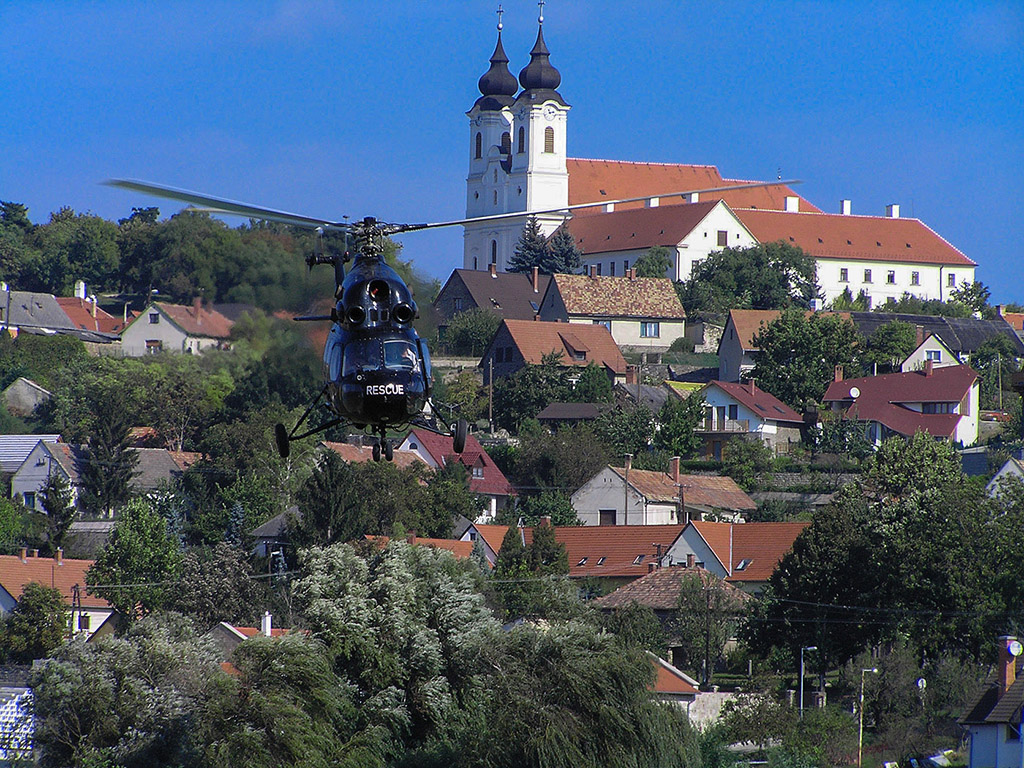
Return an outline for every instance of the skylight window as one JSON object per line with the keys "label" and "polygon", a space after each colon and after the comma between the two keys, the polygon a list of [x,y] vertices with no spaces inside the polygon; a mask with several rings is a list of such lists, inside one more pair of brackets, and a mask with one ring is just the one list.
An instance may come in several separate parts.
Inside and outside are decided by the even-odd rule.
{"label": "skylight window", "polygon": [[637,556],[633,562],[633,564],[638,565],[642,564],[643,559],[644,561],[645,555],[641,554]]}
{"label": "skylight window", "polygon": [[532,308],[535,312],[539,311],[539,306],[536,302],[532,301],[529,302]]}
{"label": "skylight window", "polygon": [[586,564],[588,560],[588,556],[587,558],[586,556],[581,558],[577,564],[577,567],[582,566]]}
{"label": "skylight window", "polygon": [[752,559],[748,558],[744,558],[739,562],[735,568],[735,571],[742,571],[746,569],[751,563]]}
{"label": "skylight window", "polygon": [[596,564],[598,566],[602,566],[605,562],[606,558],[607,557],[604,556],[600,557]]}

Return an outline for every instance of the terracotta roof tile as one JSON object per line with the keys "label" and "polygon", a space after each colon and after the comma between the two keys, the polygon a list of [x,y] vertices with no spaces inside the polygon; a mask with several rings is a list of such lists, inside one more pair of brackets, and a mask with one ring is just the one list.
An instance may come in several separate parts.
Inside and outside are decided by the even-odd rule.
{"label": "terracotta roof tile", "polygon": [[[455,453],[452,436],[439,434],[415,427],[410,433],[439,466],[443,466],[448,460],[454,458],[465,466],[469,474],[469,488],[473,493],[501,496],[514,495],[515,491],[507,479],[473,435],[467,435],[466,443],[462,455]],[[482,477],[473,476],[473,467],[478,467],[482,472]]]}
{"label": "terracotta roof tile", "polygon": [[[723,178],[716,166],[633,162],[593,159],[567,158],[567,167],[569,178],[569,204],[575,204],[642,196],[657,196],[672,192],[680,192],[746,183],[741,180]],[[784,210],[786,196],[798,196],[790,187],[779,184],[763,187],[715,193],[715,197],[721,197],[731,207]],[[820,210],[808,201],[800,197],[800,209],[808,211]],[[625,205],[643,207],[643,202]],[[589,215],[587,208],[578,214]]]}
{"label": "terracotta roof tile", "polygon": [[[761,310],[731,309],[729,318],[744,351],[759,351],[753,343],[754,337],[765,327],[780,316],[781,312],[777,310]],[[836,314],[844,319],[851,320],[851,314],[847,312],[818,312],[819,315],[827,315]],[[810,317],[815,312],[807,311],[804,316]]]}
{"label": "terracotta roof tile", "polygon": [[[953,403],[962,401],[969,392],[979,375],[968,366],[958,365],[936,368],[928,376],[924,370],[844,380],[831,383],[822,400],[826,403],[839,403],[845,406],[846,417],[862,421],[877,421],[893,431],[910,436],[919,430],[936,437],[949,438],[954,434],[961,416],[957,414],[926,414],[911,410],[901,404],[908,403]],[[856,398],[851,397],[851,388],[860,390]]]}
{"label": "terracotta roof tile", "polygon": [[696,681],[666,661],[652,654],[648,653],[651,663],[655,670],[655,681],[651,689],[660,694],[687,695],[696,696],[699,692]]}
{"label": "terracotta roof tile", "polygon": [[[648,574],[617,589],[611,593],[592,600],[591,605],[603,609],[613,609],[635,604],[643,605],[657,611],[675,610],[679,606],[680,590],[687,579],[699,579],[704,584],[717,581],[717,577],[703,568],[688,568],[680,566],[659,568]],[[726,585],[727,590],[741,601],[749,599],[748,595],[732,585]]]}
{"label": "terracotta roof tile", "polygon": [[19,598],[28,583],[37,583],[45,586],[57,588],[66,602],[70,604],[73,598],[73,586],[77,584],[80,588],[80,595],[83,608],[111,608],[110,604],[105,600],[89,594],[86,589],[85,574],[94,562],[90,560],[64,558],[59,566],[55,559],[47,557],[27,557],[23,562],[20,556],[14,556],[0,556],[0,585],[15,599]]}
{"label": "terracotta roof tile", "polygon": [[509,526],[481,524],[473,524],[476,530],[491,550],[496,553],[500,551],[501,545],[506,534]]}
{"label": "terracotta roof tile", "polygon": [[[681,474],[679,478],[683,486],[684,500],[686,506],[742,512],[748,512],[756,509],[756,504],[735,482],[730,476],[690,475]],[[663,502],[676,502],[679,497],[679,487],[668,473],[635,469],[629,471],[629,484],[650,501]],[[613,471],[621,477],[625,478],[625,467],[610,467]]]}
{"label": "terracotta roof tile", "polygon": [[185,333],[191,336],[225,339],[229,337],[233,323],[219,312],[201,307],[198,311],[192,306],[175,305],[161,302],[154,302],[153,306],[157,308]]}
{"label": "terracotta roof tile", "polygon": [[655,246],[674,247],[686,238],[715,207],[719,200],[691,204],[665,205],[652,208],[626,209],[575,217],[565,225],[572,234],[577,245],[584,254],[593,254],[626,250],[645,249]]}
{"label": "terracotta roof tile", "polygon": [[[373,461],[373,450],[369,447],[359,446],[348,443],[325,441],[320,444],[338,454],[346,463],[363,463]],[[403,468],[414,466],[430,468],[415,452],[403,450],[393,450],[393,462],[396,467]]]}
{"label": "terracotta roof tile", "polygon": [[798,213],[762,210],[734,210],[734,212],[760,243],[780,241],[796,244],[813,257],[905,263],[975,266],[974,262],[928,227],[917,219],[816,213]]}
{"label": "terracotta roof tile", "polygon": [[[97,306],[93,302],[77,297],[57,297],[56,301],[76,328],[110,334],[117,334],[125,326],[121,319],[113,316]],[[92,315],[95,307],[95,317]]]}
{"label": "terracotta roof tile", "polygon": [[783,557],[788,553],[799,534],[808,526],[810,522],[746,523],[740,524],[694,521],[689,524],[700,534],[729,574],[726,580],[733,582],[763,582],[768,580]]}
{"label": "terracotta roof tile", "polygon": [[[472,553],[473,542],[468,541],[428,538],[412,536],[405,540],[413,546],[424,546],[449,551],[456,557],[460,559],[468,559]],[[387,536],[365,535],[366,540],[377,543],[381,547],[387,546],[391,539]]]}
{"label": "terracotta roof tile", "polygon": [[[594,577],[639,577],[647,573],[649,564],[657,561],[657,545],[661,544],[661,553],[665,553],[683,530],[683,525],[661,525],[635,526],[599,526],[555,527],[555,540],[564,545],[567,552],[571,578]],[[532,543],[533,528],[524,528],[524,534],[527,544]]]}
{"label": "terracotta roof tile", "polygon": [[755,381],[751,380],[744,383],[738,383],[715,381],[709,382],[708,387],[716,387],[763,419],[782,422],[803,424],[803,419],[800,414],[769,393],[757,387]]}
{"label": "terracotta roof tile", "polygon": [[684,319],[685,313],[671,280],[666,278],[592,277],[588,275],[555,274],[552,278],[553,289],[558,291],[569,315],[579,315],[613,317]]}
{"label": "terracotta roof tile", "polygon": [[[592,362],[608,368],[617,374],[624,375],[626,370],[626,362],[607,328],[602,325],[592,325],[534,321],[505,320],[504,323],[513,341],[528,364],[541,364],[545,354],[552,352],[562,352],[562,365],[584,366]],[[585,359],[574,359],[573,352],[574,345],[577,352],[585,352]]]}

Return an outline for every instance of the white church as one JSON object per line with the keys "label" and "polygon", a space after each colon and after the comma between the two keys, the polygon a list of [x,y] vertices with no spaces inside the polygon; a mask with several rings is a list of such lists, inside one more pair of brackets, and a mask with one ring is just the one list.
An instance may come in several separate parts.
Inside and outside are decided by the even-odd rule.
{"label": "white church", "polygon": [[[694,265],[717,249],[780,241],[796,245],[815,258],[821,297],[826,304],[847,290],[855,297],[863,291],[873,305],[898,299],[906,292],[924,299],[947,300],[952,289],[974,281],[976,263],[918,219],[900,217],[899,205],[889,205],[881,215],[854,215],[851,200],[839,201],[837,213],[827,213],[780,182],[757,187],[710,191],[752,182],[723,178],[715,166],[632,162],[569,158],[567,152],[569,105],[558,90],[562,76],[551,63],[540,16],[537,40],[517,80],[511,73],[501,39],[501,23],[489,70],[479,79],[480,96],[468,112],[470,127],[470,162],[467,183],[466,218],[496,214],[556,210],[537,216],[543,233],[548,236],[564,224],[574,236],[588,266],[599,275],[622,276],[651,246],[667,246],[674,261],[667,275],[675,281],[688,278]],[[505,271],[527,219],[523,216],[465,225],[464,269]],[[601,206],[557,213],[561,207],[605,201]],[[617,203],[612,201],[645,196],[645,202]]]}

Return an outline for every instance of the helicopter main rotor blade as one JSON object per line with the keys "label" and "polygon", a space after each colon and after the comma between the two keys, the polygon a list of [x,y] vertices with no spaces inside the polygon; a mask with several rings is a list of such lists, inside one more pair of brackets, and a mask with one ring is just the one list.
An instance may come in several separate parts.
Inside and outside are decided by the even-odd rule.
{"label": "helicopter main rotor blade", "polygon": [[258,219],[270,220],[302,227],[347,230],[349,225],[253,205],[241,202],[219,198],[195,192],[142,181],[132,180],[111,179],[104,182],[106,185],[188,203],[196,210],[207,212],[236,215]]}
{"label": "helicopter main rotor blade", "polygon": [[703,194],[761,187],[800,184],[802,180],[793,179],[768,182],[755,182],[709,188],[670,192],[661,194],[652,194],[634,197],[577,204],[548,209],[505,213],[434,223],[383,225],[389,235],[426,229],[439,228],[490,221],[495,221],[549,214],[559,214],[581,209],[643,201],[655,198],[679,197],[692,194]]}

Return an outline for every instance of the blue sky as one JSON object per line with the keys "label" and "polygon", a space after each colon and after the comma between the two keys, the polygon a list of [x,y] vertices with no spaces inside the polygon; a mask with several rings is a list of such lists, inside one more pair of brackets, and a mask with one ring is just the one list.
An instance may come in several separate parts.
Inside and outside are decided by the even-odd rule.
{"label": "blue sky", "polygon": [[[117,220],[136,206],[157,204],[166,216],[181,206],[98,185],[108,177],[137,178],[326,218],[372,215],[392,221],[448,220],[463,216],[469,143],[466,117],[495,40],[496,2],[303,2],[40,2],[0,0],[0,199],[25,203],[36,222],[63,205]],[[980,264],[977,277],[991,287],[996,302],[1024,300],[1024,2],[612,2],[605,0],[549,0],[545,7],[545,33],[570,111],[568,140],[570,156],[715,165],[729,178],[802,178],[801,194],[827,211],[837,211],[840,198],[852,198],[854,213],[883,214],[886,203],[900,203],[903,215],[918,217]],[[442,278],[462,262],[462,229],[407,235],[404,254],[424,272]],[[536,33],[537,3],[505,0],[504,43],[515,74],[525,65]]]}

